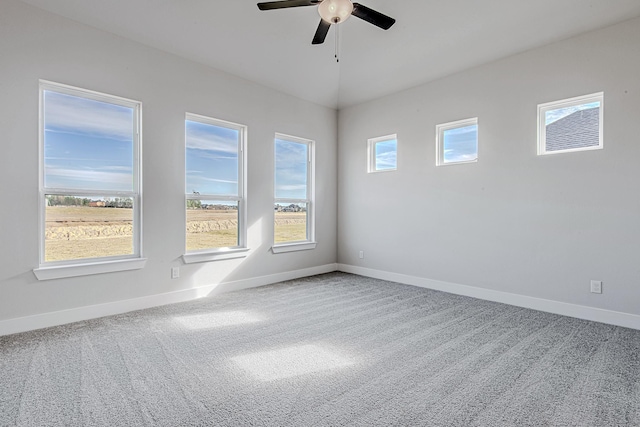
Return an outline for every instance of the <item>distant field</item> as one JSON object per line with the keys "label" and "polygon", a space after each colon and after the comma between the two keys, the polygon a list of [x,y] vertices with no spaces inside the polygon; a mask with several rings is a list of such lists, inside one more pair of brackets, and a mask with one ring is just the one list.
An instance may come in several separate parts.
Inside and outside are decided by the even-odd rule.
{"label": "distant field", "polygon": [[275,212],[274,236],[275,243],[280,243],[292,241],[301,241],[306,240],[306,212]]}
{"label": "distant field", "polygon": [[187,209],[186,248],[190,251],[210,248],[236,246],[238,245],[238,212],[235,210],[215,210],[193,209]]}
{"label": "distant field", "polygon": [[[133,209],[119,208],[60,206],[46,207],[45,232],[45,260],[51,261],[122,255],[133,253],[133,242],[132,233]],[[188,209],[187,214],[187,248],[193,250],[237,245],[237,210],[194,210]],[[275,212],[275,243],[306,240],[306,212]]]}
{"label": "distant field", "polygon": [[124,255],[133,253],[132,223],[133,217],[133,209],[115,208],[103,208],[80,206],[54,206],[46,208],[45,229],[45,261],[50,261]]}
{"label": "distant field", "polygon": [[100,223],[114,221],[121,221],[126,222],[132,220],[132,209],[120,208],[89,207],[85,206],[50,206],[46,208],[46,222],[52,226],[61,225],[65,225],[62,223],[91,223],[95,222]]}

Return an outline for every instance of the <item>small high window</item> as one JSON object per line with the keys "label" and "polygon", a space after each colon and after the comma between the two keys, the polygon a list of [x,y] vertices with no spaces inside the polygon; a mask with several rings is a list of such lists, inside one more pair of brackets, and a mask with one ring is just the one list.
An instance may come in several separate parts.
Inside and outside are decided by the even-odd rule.
{"label": "small high window", "polygon": [[438,166],[451,164],[477,162],[478,156],[478,118],[472,118],[443,124],[436,125],[436,160]]}
{"label": "small high window", "polygon": [[603,149],[603,92],[538,105],[538,154],[540,155],[599,149]]}
{"label": "small high window", "polygon": [[393,171],[397,169],[397,136],[396,134],[376,138],[368,139],[368,172]]}
{"label": "small high window", "polygon": [[[245,126],[220,120],[188,113],[185,122],[186,218],[186,248],[187,254],[195,252],[221,252],[228,253],[230,249],[237,249],[246,247],[245,240],[244,156]],[[206,260],[196,257],[184,256],[185,262]]]}

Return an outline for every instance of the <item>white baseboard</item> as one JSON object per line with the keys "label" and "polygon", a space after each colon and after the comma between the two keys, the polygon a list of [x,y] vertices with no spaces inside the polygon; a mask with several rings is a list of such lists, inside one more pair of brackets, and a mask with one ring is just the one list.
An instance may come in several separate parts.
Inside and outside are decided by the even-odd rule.
{"label": "white baseboard", "polygon": [[112,315],[174,303],[183,302],[214,294],[262,286],[274,283],[335,271],[339,271],[406,284],[487,300],[588,320],[636,329],[640,330],[640,316],[632,314],[561,302],[458,284],[343,264],[327,264],[321,266],[205,286],[149,296],[34,315],[0,321],[0,336],[33,330]]}
{"label": "white baseboard", "polygon": [[320,266],[247,279],[204,286],[166,293],[107,303],[81,307],[4,320],[0,321],[0,336],[33,330],[107,316],[169,304],[188,301],[209,295],[267,285],[278,282],[331,272],[337,270],[337,264],[328,264]]}
{"label": "white baseboard", "polygon": [[338,271],[410,285],[432,289],[465,296],[507,304],[562,315],[640,330],[640,316],[633,314],[608,310],[568,303],[493,290],[423,278],[419,277],[349,265],[343,264],[338,264]]}
{"label": "white baseboard", "polygon": [[225,282],[215,286],[215,290],[214,294],[251,288],[267,285],[284,281],[333,272],[338,270],[338,264],[334,263],[297,270],[278,273],[272,275],[262,276],[230,282]]}

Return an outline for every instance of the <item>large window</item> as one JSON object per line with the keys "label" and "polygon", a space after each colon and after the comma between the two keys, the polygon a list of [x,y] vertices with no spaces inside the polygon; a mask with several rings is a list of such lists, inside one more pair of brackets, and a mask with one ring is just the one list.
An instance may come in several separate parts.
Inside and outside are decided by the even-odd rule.
{"label": "large window", "polygon": [[314,142],[306,139],[277,134],[275,140],[275,195],[274,218],[274,252],[315,248],[314,220]]}
{"label": "large window", "polygon": [[478,158],[478,118],[472,118],[448,123],[442,124],[436,126],[436,153],[437,165],[445,165],[463,163],[476,162]]}
{"label": "large window", "polygon": [[538,155],[598,149],[603,148],[603,92],[589,95],[538,105]]}
{"label": "large window", "polygon": [[231,249],[239,249],[245,247],[244,152],[246,127],[241,125],[187,113],[185,122],[186,194],[186,253],[201,252],[227,252]]}
{"label": "large window", "polygon": [[368,140],[368,172],[393,171],[397,169],[397,134],[374,138]]}
{"label": "large window", "polygon": [[98,261],[141,258],[140,146],[140,103],[125,99],[54,83],[40,81],[40,144],[41,168],[40,191],[41,215],[41,246],[40,261],[41,267],[86,264]]}

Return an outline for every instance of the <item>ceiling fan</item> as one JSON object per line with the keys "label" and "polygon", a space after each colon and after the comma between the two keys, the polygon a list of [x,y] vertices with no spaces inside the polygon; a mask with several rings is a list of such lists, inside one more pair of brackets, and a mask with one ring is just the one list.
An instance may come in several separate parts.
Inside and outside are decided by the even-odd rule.
{"label": "ceiling fan", "polygon": [[260,3],[256,4],[260,10],[270,10],[294,7],[311,6],[318,5],[318,12],[321,18],[320,22],[312,42],[312,44],[322,44],[324,41],[332,24],[337,24],[343,22],[352,15],[385,30],[389,29],[396,21],[392,18],[358,3],[354,3],[350,0],[280,0]]}

